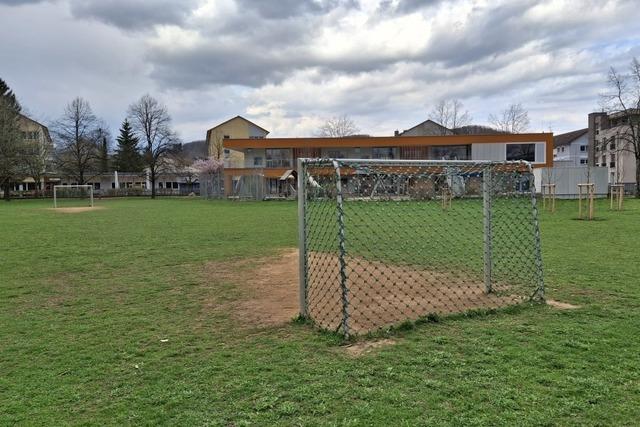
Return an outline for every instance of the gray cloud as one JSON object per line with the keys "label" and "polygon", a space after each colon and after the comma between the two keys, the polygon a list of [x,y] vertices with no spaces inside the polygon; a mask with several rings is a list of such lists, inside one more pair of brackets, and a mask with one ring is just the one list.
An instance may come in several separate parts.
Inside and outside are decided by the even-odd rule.
{"label": "gray cloud", "polygon": [[195,0],[156,0],[152,2],[143,0],[72,0],[71,5],[72,14],[76,17],[93,19],[127,30],[139,30],[146,29],[155,25],[168,24],[183,25],[189,16],[192,9],[196,4]]}
{"label": "gray cloud", "polygon": [[[567,13],[567,3],[538,0],[505,0],[468,8],[469,1],[429,1],[407,0],[360,4],[354,0],[235,0],[235,4],[213,0],[164,0],[150,1],[102,0],[0,0],[0,40],[0,59],[3,74],[30,110],[55,118],[65,103],[76,94],[87,98],[97,112],[117,128],[129,102],[147,91],[166,101],[185,140],[200,138],[207,127],[236,114],[247,114],[279,135],[309,135],[318,118],[342,114],[352,114],[363,131],[386,134],[424,118],[431,105],[443,97],[460,97],[479,121],[511,102],[522,102],[530,109],[533,123],[553,124],[556,130],[569,130],[573,126],[583,127],[582,116],[597,104],[598,94],[605,86],[605,74],[609,64],[624,68],[633,54],[640,55],[640,22],[634,17],[634,0],[581,1],[580,13]],[[154,31],[157,25],[176,25],[171,31]]]}
{"label": "gray cloud", "polygon": [[51,0],[0,0],[0,5],[15,6],[22,6],[32,4],[41,3],[46,2]]}
{"label": "gray cloud", "polygon": [[349,8],[355,8],[359,6],[357,0],[280,0],[276,1],[252,0],[238,0],[238,5],[244,10],[253,11],[257,11],[260,16],[269,19],[283,19],[306,14],[320,14],[325,13],[340,6],[345,6]]}

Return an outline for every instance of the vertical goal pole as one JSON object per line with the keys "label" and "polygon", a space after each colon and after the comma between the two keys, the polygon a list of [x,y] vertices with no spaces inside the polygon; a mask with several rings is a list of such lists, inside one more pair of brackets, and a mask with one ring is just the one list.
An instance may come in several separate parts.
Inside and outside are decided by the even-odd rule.
{"label": "vertical goal pole", "polygon": [[485,166],[483,173],[482,189],[483,197],[483,218],[484,222],[483,233],[484,251],[483,249],[484,267],[484,277],[485,293],[492,293],[492,173],[491,166]]}
{"label": "vertical goal pole", "polygon": [[349,338],[349,326],[348,322],[349,318],[348,309],[348,290],[347,285],[346,262],[345,226],[344,221],[344,210],[340,166],[337,160],[332,161],[335,170],[336,186],[336,200],[338,227],[339,253],[340,282],[342,306],[342,327],[345,337]]}
{"label": "vertical goal pole", "polygon": [[93,209],[94,205],[94,197],[93,190],[93,186],[92,184],[89,188],[90,192],[90,205]]}
{"label": "vertical goal pole", "polygon": [[[537,204],[535,184],[535,179],[533,179],[533,170],[531,164],[527,163],[530,179],[530,192],[532,216],[532,225],[534,230],[535,254],[535,263],[537,283],[537,289],[536,293],[539,300],[544,302],[545,295],[544,272],[543,267],[541,243],[541,238],[539,222],[539,214]],[[553,193],[554,212],[555,210],[555,184],[553,184]]]}
{"label": "vertical goal pole", "polygon": [[298,210],[299,264],[299,305],[301,317],[307,317],[307,278],[306,259],[307,255],[306,246],[306,222],[305,201],[306,197],[305,186],[305,166],[303,158],[297,159],[297,182],[298,188],[297,192],[298,202]]}
{"label": "vertical goal pole", "polygon": [[53,190],[53,194],[54,208],[57,208],[57,187],[58,186],[54,185]]}

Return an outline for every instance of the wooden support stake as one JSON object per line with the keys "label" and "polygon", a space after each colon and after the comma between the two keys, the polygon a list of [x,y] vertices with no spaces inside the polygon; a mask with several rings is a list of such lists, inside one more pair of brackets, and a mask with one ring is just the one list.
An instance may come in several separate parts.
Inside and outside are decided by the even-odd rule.
{"label": "wooden support stake", "polygon": [[610,209],[613,210],[619,210],[619,211],[623,209],[624,191],[624,184],[612,184],[610,187]]}
{"label": "wooden support stake", "polygon": [[579,219],[583,219],[583,196],[586,204],[587,216],[588,221],[594,219],[594,209],[595,187],[595,183],[583,183],[578,185],[578,190],[579,212]]}
{"label": "wooden support stake", "polygon": [[556,184],[542,184],[543,204],[543,209],[548,210],[552,213],[554,213],[556,209]]}

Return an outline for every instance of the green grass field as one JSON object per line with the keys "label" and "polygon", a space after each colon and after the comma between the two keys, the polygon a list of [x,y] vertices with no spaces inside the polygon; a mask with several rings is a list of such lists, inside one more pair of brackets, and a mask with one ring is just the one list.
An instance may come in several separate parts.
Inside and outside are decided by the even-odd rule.
{"label": "green grass field", "polygon": [[543,254],[548,298],[582,306],[574,311],[541,306],[469,318],[448,319],[393,333],[394,344],[357,357],[347,354],[339,336],[317,332],[306,324],[291,322],[283,326],[258,328],[242,324],[232,313],[235,302],[247,297],[238,279],[215,271],[219,261],[238,263],[238,270],[250,268],[251,261],[297,245],[296,205],[288,202],[252,203],[211,202],[189,199],[125,199],[98,202],[106,209],[68,215],[48,210],[50,201],[14,201],[0,206],[0,424],[41,424],[328,425],[634,425],[640,417],[640,201],[630,200],[624,212],[609,212],[604,201],[598,201],[596,222],[577,221],[576,201],[560,202],[557,214],[541,214]]}

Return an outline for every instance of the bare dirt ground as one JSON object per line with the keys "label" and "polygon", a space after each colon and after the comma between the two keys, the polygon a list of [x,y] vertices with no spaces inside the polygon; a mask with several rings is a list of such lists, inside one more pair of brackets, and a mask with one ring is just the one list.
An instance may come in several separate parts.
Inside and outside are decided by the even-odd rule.
{"label": "bare dirt ground", "polygon": [[96,206],[92,207],[88,206],[86,207],[66,207],[52,208],[48,208],[48,211],[49,210],[61,213],[78,213],[87,212],[105,209],[103,206]]}
{"label": "bare dirt ground", "polygon": [[[475,309],[492,309],[519,303],[526,299],[523,292],[506,284],[495,283],[491,293],[486,293],[484,283],[480,280],[462,272],[441,272],[402,265],[391,265],[377,261],[370,261],[356,257],[347,257],[349,324],[350,333],[364,333],[408,320],[414,320],[430,314],[438,315],[460,313]],[[339,259],[334,255],[323,253],[309,253],[309,267],[310,273],[308,292],[309,313],[316,323],[325,328],[335,330],[339,328],[342,318],[342,311]]]}
{"label": "bare dirt ground", "polygon": [[282,324],[292,320],[299,312],[299,294],[298,249],[289,249],[281,252],[278,257],[262,259],[258,262],[257,266],[246,273],[241,286],[245,292],[245,297],[238,304],[236,311],[242,318],[253,324],[267,326]]}
{"label": "bare dirt ground", "polygon": [[[444,314],[459,313],[474,309],[492,309],[518,303],[525,299],[522,294],[507,285],[495,284],[492,293],[485,293],[483,282],[465,275],[416,269],[406,266],[397,266],[351,257],[347,264],[349,292],[349,325],[351,333],[363,333],[408,320],[414,320],[429,314]],[[298,315],[299,309],[298,249],[287,249],[274,256],[237,264],[227,263],[221,268],[220,264],[216,265],[217,273],[227,277],[239,285],[242,295],[241,299],[233,304],[233,312],[243,323],[258,326],[268,326],[284,324]],[[308,291],[309,313],[314,321],[323,328],[335,330],[340,327],[342,316],[342,306],[338,259],[335,255],[310,253],[309,266],[311,272]]]}

